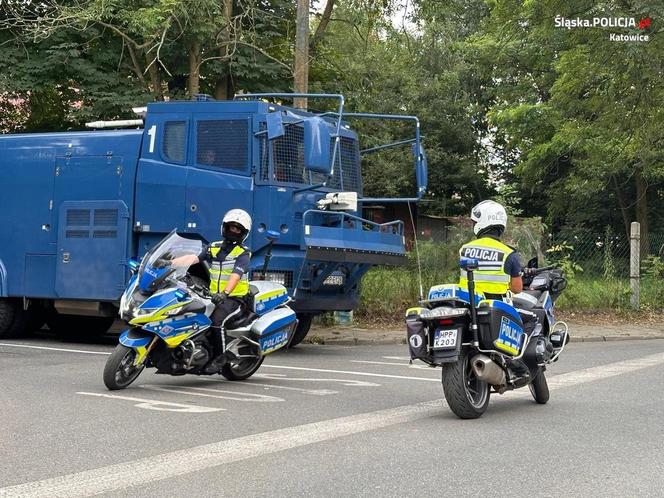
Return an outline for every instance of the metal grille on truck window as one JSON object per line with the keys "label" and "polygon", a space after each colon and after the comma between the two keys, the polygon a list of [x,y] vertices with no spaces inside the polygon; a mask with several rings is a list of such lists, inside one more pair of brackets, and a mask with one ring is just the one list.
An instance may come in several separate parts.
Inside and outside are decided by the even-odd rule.
{"label": "metal grille on truck window", "polygon": [[304,169],[304,132],[302,127],[297,125],[285,125],[285,134],[277,139],[273,140],[273,157],[274,179],[278,182],[300,183],[298,184],[308,183],[308,179]]}
{"label": "metal grille on truck window", "polygon": [[[335,159],[334,175],[328,182],[327,186],[332,189],[357,192],[361,194],[360,156],[359,149],[359,144],[357,140],[347,137],[341,137],[339,150]],[[312,173],[312,183],[321,183],[326,180],[326,176],[320,173]],[[331,138],[331,151],[334,149],[335,139]]]}
{"label": "metal grille on truck window", "polygon": [[[259,174],[260,180],[265,181],[269,181],[269,174],[268,137],[266,132],[258,136],[259,140]],[[267,128],[266,123],[261,123],[259,130],[264,132]]]}
{"label": "metal grille on truck window", "polygon": [[164,128],[162,153],[166,162],[185,163],[186,126],[186,121],[166,121]]}
{"label": "metal grille on truck window", "polygon": [[89,231],[85,230],[66,230],[65,234],[66,238],[89,238]]}
{"label": "metal grille on truck window", "polygon": [[229,169],[242,170],[246,169],[248,158],[248,120],[214,120],[212,121],[198,121],[197,126],[197,144],[196,155],[198,164],[213,166]]}

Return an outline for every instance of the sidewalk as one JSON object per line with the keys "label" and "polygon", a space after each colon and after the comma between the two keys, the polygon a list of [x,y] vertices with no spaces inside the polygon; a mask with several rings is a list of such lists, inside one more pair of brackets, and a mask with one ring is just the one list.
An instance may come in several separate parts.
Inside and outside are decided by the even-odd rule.
{"label": "sidewalk", "polygon": [[[351,345],[384,344],[405,344],[405,326],[398,330],[395,326],[384,329],[371,329],[352,326],[338,326],[324,327],[313,325],[304,341],[305,343],[326,344]],[[608,341],[653,339],[664,338],[664,325],[640,324],[636,325],[631,323],[621,324],[585,324],[568,320],[569,329],[572,342],[589,342]]]}

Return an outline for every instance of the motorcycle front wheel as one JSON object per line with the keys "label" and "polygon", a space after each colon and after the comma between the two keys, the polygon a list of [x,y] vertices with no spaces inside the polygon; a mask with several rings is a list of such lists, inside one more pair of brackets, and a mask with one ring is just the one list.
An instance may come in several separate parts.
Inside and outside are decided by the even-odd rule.
{"label": "motorcycle front wheel", "polygon": [[103,374],[103,380],[106,387],[110,390],[117,390],[126,388],[139,376],[145,365],[135,366],[133,365],[136,355],[136,351],[121,344],[118,344],[106,363]]}
{"label": "motorcycle front wheel", "polygon": [[443,365],[442,374],[442,382],[445,398],[451,410],[461,419],[472,419],[479,418],[487,409],[490,397],[490,387],[488,383],[477,378],[472,368],[472,357],[467,350],[463,349],[460,353],[457,362]]}

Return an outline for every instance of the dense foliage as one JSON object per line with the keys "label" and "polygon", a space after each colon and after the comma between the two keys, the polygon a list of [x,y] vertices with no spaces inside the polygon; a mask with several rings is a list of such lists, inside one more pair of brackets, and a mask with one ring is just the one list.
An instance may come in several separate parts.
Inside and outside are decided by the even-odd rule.
{"label": "dense foliage", "polygon": [[[664,7],[661,2],[610,0],[599,3],[588,0],[415,0],[405,12],[397,0],[325,0],[312,3],[309,90],[345,93],[351,111],[413,114],[420,117],[430,164],[429,193],[421,208],[433,214],[464,215],[476,200],[491,197],[502,199],[516,215],[541,216],[555,232],[572,234],[611,226],[616,233],[626,232],[629,221],[640,220],[643,231],[664,229]],[[188,98],[199,91],[225,99],[240,91],[289,91],[292,87],[295,34],[295,0],[46,0],[39,2],[0,0],[0,129],[9,132],[79,129],[86,120],[131,117],[130,108],[154,99]],[[414,186],[409,148],[368,156],[365,162],[365,192],[370,195],[412,195]],[[413,130],[402,127],[358,122],[365,147],[386,139],[403,139]],[[566,29],[555,21],[596,18],[635,19],[638,26],[613,26]],[[616,41],[611,35],[648,35],[649,41]]]}

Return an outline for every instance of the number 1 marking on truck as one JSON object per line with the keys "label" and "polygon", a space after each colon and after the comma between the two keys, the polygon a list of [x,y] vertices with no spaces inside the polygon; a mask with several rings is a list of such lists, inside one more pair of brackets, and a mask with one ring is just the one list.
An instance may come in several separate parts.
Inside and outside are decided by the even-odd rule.
{"label": "number 1 marking on truck", "polygon": [[154,153],[154,149],[156,136],[156,125],[152,125],[148,130],[148,134],[150,137],[149,151],[150,153]]}

